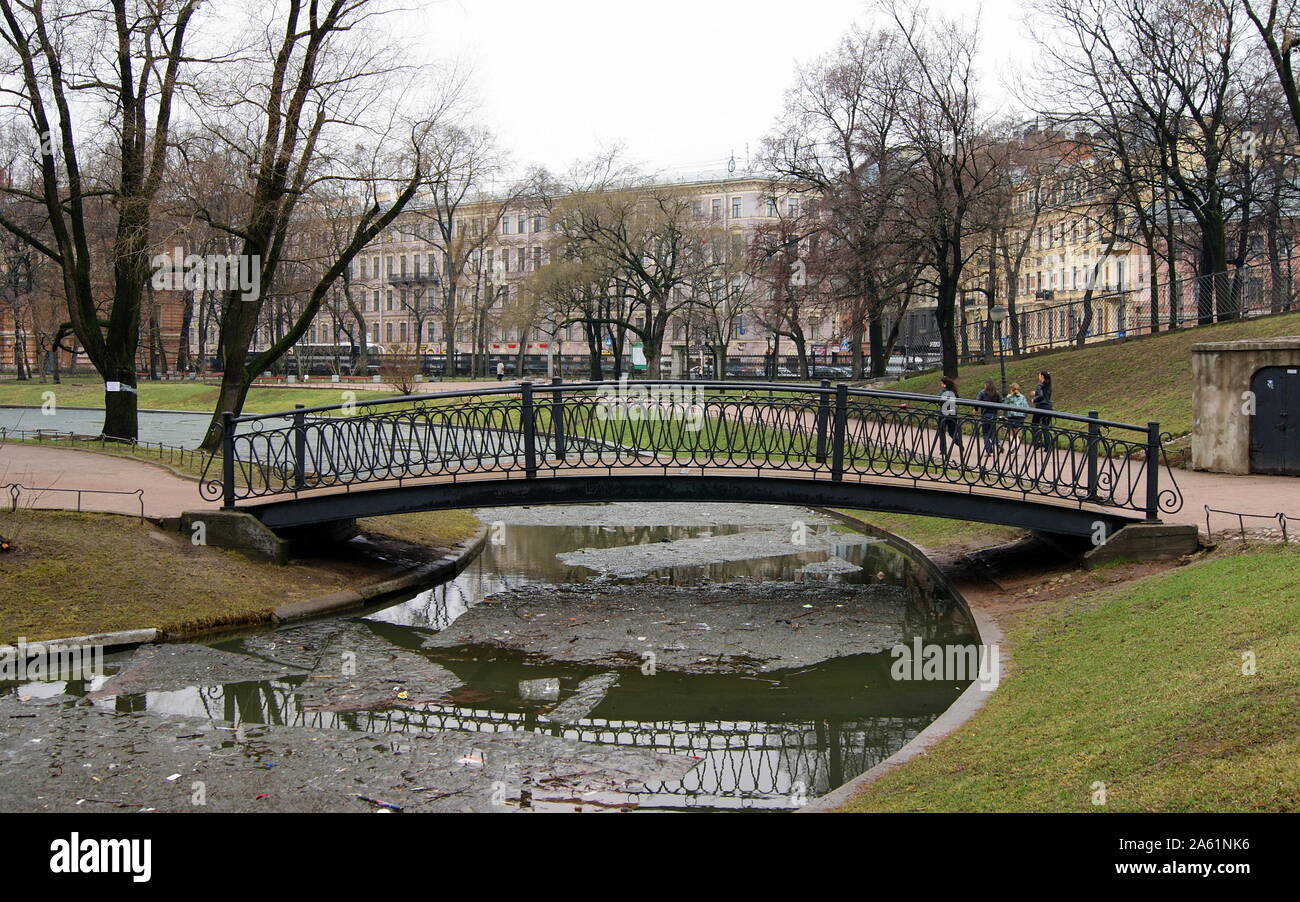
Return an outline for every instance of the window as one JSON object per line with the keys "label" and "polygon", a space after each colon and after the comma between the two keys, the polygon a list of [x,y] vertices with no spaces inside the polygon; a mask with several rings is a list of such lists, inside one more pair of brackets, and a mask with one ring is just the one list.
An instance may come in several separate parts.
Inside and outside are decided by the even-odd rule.
{"label": "window", "polygon": [[518,234],[526,234],[526,223],[527,219],[525,215],[519,215],[517,218]]}
{"label": "window", "polygon": [[502,233],[507,235],[511,233],[511,220],[509,216],[505,216],[502,220],[502,227],[501,229]]}
{"label": "window", "polygon": [[406,321],[402,321],[399,326],[400,341],[405,342],[407,339],[407,327],[408,325]]}
{"label": "window", "polygon": [[742,198],[738,197],[732,198],[731,209],[731,214],[732,218],[740,218],[742,215],[743,204],[742,206]]}
{"label": "window", "polygon": [[716,219],[720,219],[722,215],[722,200],[719,198],[714,198],[711,202],[711,218]]}
{"label": "window", "polygon": [[540,215],[534,215],[533,220],[533,233],[540,233],[543,229],[543,217]]}
{"label": "window", "polygon": [[777,200],[773,197],[767,198],[766,212],[767,217],[776,217],[778,214]]}
{"label": "window", "polygon": [[526,268],[526,259],[527,249],[522,247],[517,249],[517,267],[519,272],[524,272]]}
{"label": "window", "polygon": [[359,276],[362,280],[367,278],[367,271],[366,262],[365,258],[360,258],[359,263]]}
{"label": "window", "polygon": [[390,288],[386,293],[386,310],[392,312],[394,300],[393,292]]}
{"label": "window", "polygon": [[372,323],[370,331],[371,337],[371,342],[378,343],[380,335],[380,328],[378,323]]}
{"label": "window", "polygon": [[791,198],[787,200],[787,215],[792,216],[798,215],[799,209],[799,202],[798,198]]}
{"label": "window", "polygon": [[386,275],[390,278],[393,274],[393,258],[390,254],[390,256],[386,257]]}
{"label": "window", "polygon": [[427,325],[427,340],[431,342],[436,341],[436,322],[430,321]]}
{"label": "window", "polygon": [[535,271],[542,267],[542,253],[543,249],[540,247],[533,247],[533,267]]}
{"label": "window", "polygon": [[385,325],[385,331],[386,339],[389,343],[393,341],[393,323],[388,321]]}

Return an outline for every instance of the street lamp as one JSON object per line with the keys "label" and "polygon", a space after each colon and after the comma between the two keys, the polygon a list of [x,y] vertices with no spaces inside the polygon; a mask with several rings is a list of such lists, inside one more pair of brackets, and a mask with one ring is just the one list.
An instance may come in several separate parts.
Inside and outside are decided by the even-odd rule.
{"label": "street lamp", "polygon": [[989,314],[990,319],[996,326],[996,334],[998,345],[998,354],[1001,376],[1001,393],[1005,399],[1007,388],[1002,330],[1002,325],[1008,314],[1007,306],[997,304],[990,309]]}

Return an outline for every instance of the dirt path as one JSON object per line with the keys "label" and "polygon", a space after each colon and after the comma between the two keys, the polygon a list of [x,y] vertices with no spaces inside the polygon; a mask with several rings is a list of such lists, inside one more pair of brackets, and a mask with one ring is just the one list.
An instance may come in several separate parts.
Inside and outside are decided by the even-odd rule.
{"label": "dirt path", "polygon": [[[200,497],[198,482],[175,475],[162,467],[117,456],[44,446],[7,444],[0,448],[0,486],[16,483],[22,486],[18,500],[19,506],[48,509],[77,509],[77,494],[53,489],[97,490],[128,493],[143,489],[144,514],[150,517],[175,517],[184,511],[219,506]],[[81,498],[81,510],[116,513],[141,514],[141,498],[134,495],[85,494]],[[11,504],[10,492],[5,490],[0,502]]]}

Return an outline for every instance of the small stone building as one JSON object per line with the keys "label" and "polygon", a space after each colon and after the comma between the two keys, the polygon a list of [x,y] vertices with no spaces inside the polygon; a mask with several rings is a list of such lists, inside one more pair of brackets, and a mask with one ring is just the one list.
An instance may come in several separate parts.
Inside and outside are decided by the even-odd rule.
{"label": "small stone building", "polygon": [[1269,339],[1197,343],[1192,346],[1193,407],[1192,464],[1194,469],[1236,474],[1265,473],[1300,476],[1300,336]]}

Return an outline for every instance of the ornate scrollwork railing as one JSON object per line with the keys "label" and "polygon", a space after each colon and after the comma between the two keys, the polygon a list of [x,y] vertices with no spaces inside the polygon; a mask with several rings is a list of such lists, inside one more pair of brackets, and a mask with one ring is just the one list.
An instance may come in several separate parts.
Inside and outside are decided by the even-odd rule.
{"label": "ornate scrollwork railing", "polygon": [[1161,487],[1162,438],[1157,424],[1136,426],[1065,412],[1027,410],[1001,404],[840,386],[718,382],[535,383],[386,399],[358,408],[341,405],[299,409],[277,414],[224,418],[220,476],[203,481],[204,495],[234,507],[239,500],[430,478],[533,477],[597,470],[609,473],[656,470],[670,476],[677,468],[842,481],[884,478],[1000,491],[1145,513],[1150,520],[1179,509],[1183,500],[1171,475]]}

